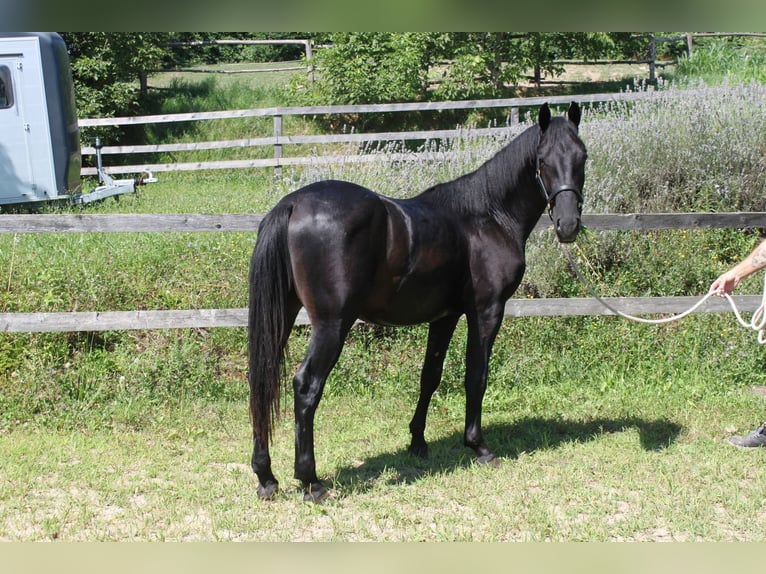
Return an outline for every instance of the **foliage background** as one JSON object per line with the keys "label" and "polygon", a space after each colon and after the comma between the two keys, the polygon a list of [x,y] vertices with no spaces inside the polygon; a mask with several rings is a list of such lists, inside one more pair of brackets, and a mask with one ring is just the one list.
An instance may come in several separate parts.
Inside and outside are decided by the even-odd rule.
{"label": "foliage background", "polygon": [[[300,45],[222,45],[178,46],[183,42],[209,42],[220,39],[251,40],[310,38],[319,47],[315,52],[316,64],[321,71],[319,79],[311,88],[296,82],[295,93],[307,101],[338,104],[373,103],[427,99],[452,99],[499,96],[511,92],[527,70],[536,68],[554,75],[563,70],[552,62],[564,58],[628,58],[647,53],[647,36],[624,33],[446,33],[441,32],[399,33],[370,32],[358,33],[211,33],[149,32],[145,33],[61,32],[70,50],[80,117],[107,117],[134,113],[151,104],[146,88],[146,76],[154,70],[223,62],[295,60],[306,57]],[[429,91],[429,82],[434,74],[441,74],[439,90]],[[140,91],[135,90],[135,81],[140,83]]]}

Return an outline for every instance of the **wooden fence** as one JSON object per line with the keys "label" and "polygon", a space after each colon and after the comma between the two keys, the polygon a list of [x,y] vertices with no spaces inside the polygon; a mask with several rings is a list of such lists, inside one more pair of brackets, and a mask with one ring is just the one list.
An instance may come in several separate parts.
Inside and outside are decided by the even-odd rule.
{"label": "wooden fence", "polygon": [[[599,60],[559,60],[552,63],[562,65],[586,65],[591,66],[621,64],[649,64],[649,82],[656,82],[656,67],[671,65],[675,63],[671,61],[657,61],[656,48],[657,43],[673,43],[682,42],[686,44],[687,54],[692,57],[694,38],[751,37],[766,37],[766,34],[749,32],[743,33],[704,33],[687,33],[671,36],[657,36],[651,33],[638,35],[648,37],[648,55],[643,59]],[[192,47],[210,45],[296,44],[304,45],[306,65],[302,66],[297,65],[285,67],[252,69],[245,70],[195,69],[178,70],[183,72],[220,73],[255,73],[307,69],[309,80],[314,81],[314,68],[312,60],[313,52],[314,45],[311,39],[281,39],[279,40],[220,40],[189,42],[170,42],[169,46],[185,46]],[[556,80],[543,81],[540,75],[540,67],[535,67],[533,76],[527,78],[539,85],[543,83],[560,83]],[[525,33],[508,36],[508,40],[514,39],[525,38]],[[153,70],[167,72],[176,70]]]}
{"label": "wooden fence", "polygon": [[[117,311],[68,312],[58,313],[0,313],[0,332],[58,332],[188,328],[242,327],[247,325],[247,308],[226,309]],[[143,232],[254,232],[263,215],[156,215],[132,214],[122,215],[100,214],[54,215],[3,214],[0,233]],[[746,213],[617,214],[584,214],[584,225],[595,231],[622,230],[741,228],[766,228],[766,212]],[[614,315],[593,298],[553,298],[533,299],[513,298],[506,304],[505,315],[509,317],[540,316]],[[605,298],[611,305],[629,314],[673,314],[686,310],[698,301],[699,297],[629,297]],[[741,311],[754,311],[759,305],[762,297],[741,295],[733,298]],[[699,312],[723,312],[731,310],[724,300],[714,296],[699,308]],[[547,228],[551,223],[544,217],[536,228],[538,232]],[[308,319],[302,311],[297,323],[306,324]]]}
{"label": "wooden fence", "polygon": [[[263,145],[274,146],[274,158],[209,162],[115,166],[107,169],[113,174],[123,173],[264,167],[320,163],[379,160],[378,155],[367,156],[283,157],[283,145],[300,144],[439,139],[464,135],[463,130],[451,130],[305,136],[290,136],[282,133],[282,117],[291,115],[357,114],[492,108],[509,108],[511,124],[518,119],[518,110],[523,107],[536,107],[546,102],[552,105],[566,105],[575,100],[583,105],[612,101],[629,101],[652,96],[651,92],[603,94],[449,102],[405,103],[385,105],[288,107],[120,118],[80,119],[80,127],[113,126],[253,117],[273,117],[274,136],[244,140],[148,146],[108,146],[101,149],[104,154],[162,153]],[[15,332],[89,331],[143,329],[241,327],[247,324],[246,309],[103,311],[60,313],[0,313],[0,331]],[[263,215],[202,215],[190,214],[168,215],[103,215],[89,214],[67,215],[25,215],[3,214],[1,233],[137,232],[255,232]],[[687,213],[671,214],[584,215],[584,224],[592,230],[629,230],[731,228],[766,228],[766,213]],[[610,315],[614,314],[592,298],[570,298],[520,299],[508,301],[505,311],[507,316],[547,316]],[[699,297],[643,297],[605,299],[623,312],[634,314],[678,313],[690,307]],[[760,296],[738,296],[734,298],[741,311],[754,311],[760,303]],[[720,312],[730,310],[725,301],[719,298],[710,298],[699,312]],[[470,130],[471,134],[490,135],[511,127]],[[413,153],[403,154],[396,160],[415,160],[424,156]],[[538,231],[551,225],[544,217],[538,226]],[[96,170],[85,168],[82,175],[94,175]],[[83,148],[84,155],[95,153],[94,148]],[[297,322],[306,324],[307,318],[302,313]],[[694,91],[683,91],[686,96]]]}
{"label": "wooden fence", "polygon": [[181,42],[169,42],[167,46],[174,46],[195,47],[217,45],[303,45],[306,63],[302,65],[293,65],[267,68],[227,70],[217,69],[190,69],[174,70],[170,69],[158,70],[152,70],[152,72],[167,72],[180,71],[184,73],[259,73],[297,70],[306,69],[310,81],[314,81],[313,51],[314,45],[311,39],[279,39],[257,40],[246,40],[242,39],[234,40],[219,39],[219,40]]}
{"label": "wooden fence", "polygon": [[[653,96],[651,92],[617,93],[480,100],[362,105],[342,105],[264,108],[224,111],[169,114],[116,118],[82,119],[78,122],[81,128],[186,122],[258,117],[273,118],[273,135],[269,137],[207,142],[122,146],[104,146],[101,151],[102,155],[186,152],[204,150],[266,146],[274,146],[273,158],[199,162],[185,162],[105,166],[110,174],[126,174],[130,173],[252,168],[275,168],[278,176],[282,166],[328,163],[378,161],[384,158],[380,154],[334,155],[299,157],[284,157],[284,145],[354,143],[417,140],[430,140],[463,136],[468,132],[475,135],[489,135],[507,132],[518,120],[520,108],[541,106],[544,102],[550,105],[567,105],[574,100],[583,105],[617,101],[632,101]],[[353,114],[419,112],[458,110],[494,109],[509,108],[510,127],[400,132],[303,135],[288,135],[283,133],[283,117],[288,116],[309,116]],[[407,153],[396,157],[397,162],[422,159],[422,155]],[[96,176],[96,168],[86,167],[80,172],[84,176]],[[93,155],[97,151],[92,147],[83,147],[82,155]],[[698,90],[684,90],[684,96],[694,95]]]}

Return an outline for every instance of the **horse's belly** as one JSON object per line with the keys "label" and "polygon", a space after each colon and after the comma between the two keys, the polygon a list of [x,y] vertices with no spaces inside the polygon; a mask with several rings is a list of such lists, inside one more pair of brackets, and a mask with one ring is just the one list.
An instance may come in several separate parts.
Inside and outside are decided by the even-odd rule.
{"label": "horse's belly", "polygon": [[445,316],[462,312],[459,303],[453,293],[442,285],[428,286],[424,285],[412,286],[403,285],[383,300],[371,301],[362,311],[361,318],[366,321],[387,325],[410,325],[431,322]]}
{"label": "horse's belly", "polygon": [[429,309],[425,310],[421,309],[414,313],[412,309],[405,310],[387,309],[370,313],[363,313],[360,317],[363,321],[390,326],[403,326],[430,323],[440,318],[455,313],[446,309],[436,310]]}

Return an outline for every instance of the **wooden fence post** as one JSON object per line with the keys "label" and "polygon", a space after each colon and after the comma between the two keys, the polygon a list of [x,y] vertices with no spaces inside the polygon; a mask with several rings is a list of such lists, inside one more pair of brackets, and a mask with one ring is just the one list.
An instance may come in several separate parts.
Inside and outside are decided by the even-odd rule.
{"label": "wooden fence post", "polygon": [[307,68],[309,82],[313,84],[314,80],[314,68],[312,60],[313,59],[312,42],[310,38],[305,41],[305,53],[307,62],[308,70]]}
{"label": "wooden fence post", "polygon": [[[277,161],[282,158],[282,144],[279,142],[282,135],[282,122],[283,120],[282,115],[276,115],[273,117],[274,131],[274,135],[277,141],[274,146],[274,157]],[[282,169],[281,165],[275,165],[275,177],[282,177]]]}

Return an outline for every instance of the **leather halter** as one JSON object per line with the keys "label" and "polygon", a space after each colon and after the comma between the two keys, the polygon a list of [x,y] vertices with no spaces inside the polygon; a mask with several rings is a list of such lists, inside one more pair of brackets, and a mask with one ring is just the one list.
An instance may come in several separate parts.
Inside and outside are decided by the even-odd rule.
{"label": "leather halter", "polygon": [[555,204],[555,199],[559,193],[567,191],[574,193],[578,201],[578,212],[582,212],[583,199],[582,192],[576,188],[566,184],[558,187],[549,193],[541,176],[541,170],[539,156],[536,159],[536,165],[535,178],[542,194],[547,204],[549,217],[552,219],[552,210]]}

